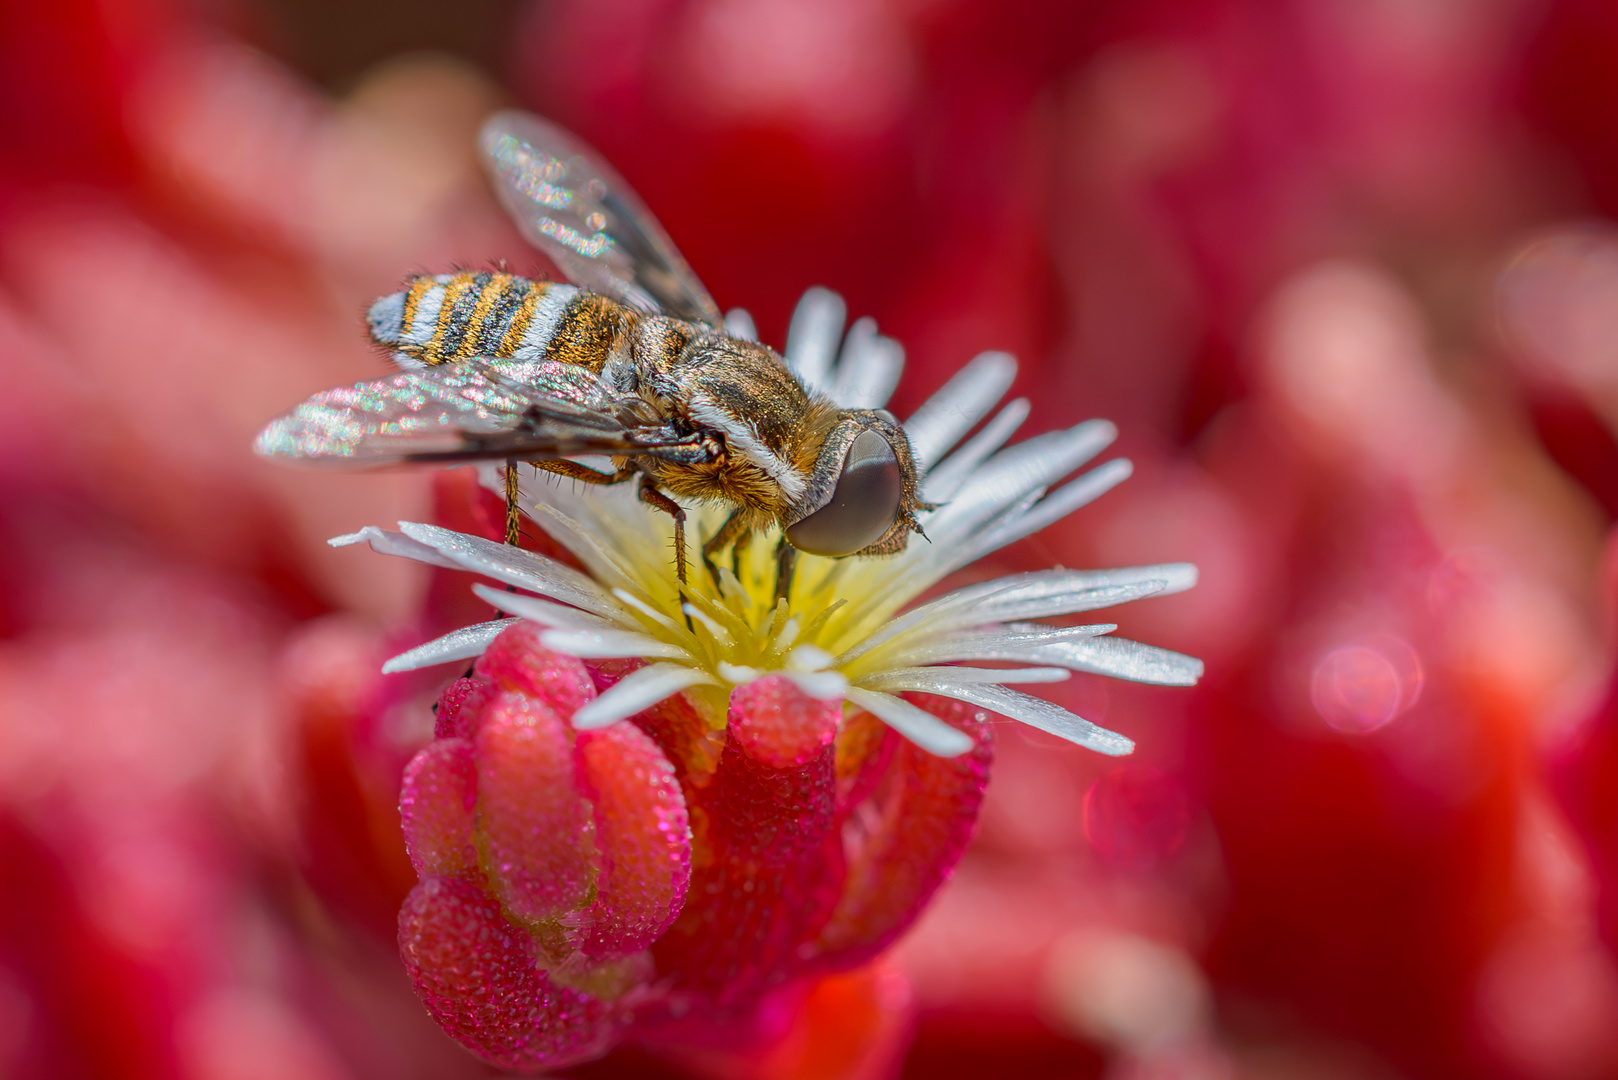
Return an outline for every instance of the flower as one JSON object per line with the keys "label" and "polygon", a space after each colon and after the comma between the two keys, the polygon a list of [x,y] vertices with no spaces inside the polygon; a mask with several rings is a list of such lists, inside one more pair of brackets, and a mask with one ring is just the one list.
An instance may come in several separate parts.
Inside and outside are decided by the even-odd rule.
{"label": "flower", "polygon": [[[473,587],[509,617],[461,629],[388,661],[387,672],[478,658],[439,698],[435,738],[406,768],[400,802],[407,848],[420,879],[400,911],[400,952],[420,999],[443,1029],[484,1059],[507,1068],[555,1068],[601,1055],[625,1039],[744,1056],[758,1052],[813,979],[864,965],[908,928],[957,863],[975,824],[993,751],[985,709],[1113,755],[1131,751],[1129,740],[1006,684],[1057,681],[1076,669],[1165,684],[1191,684],[1202,672],[1198,660],[1110,636],[1113,624],[1059,627],[1035,622],[1190,586],[1196,571],[1182,564],[1094,572],[1053,570],[986,580],[910,606],[945,576],[1082,506],[1129,475],[1129,463],[1114,460],[1053,491],[1050,487],[1112,441],[1112,425],[1095,421],[1005,448],[1029,406],[1015,400],[946,457],[1006,392],[1016,368],[1008,355],[988,352],[969,364],[906,424],[931,510],[921,518],[927,537],[893,558],[836,560],[800,554],[786,597],[778,597],[774,544],[752,542],[727,566],[697,572],[682,590],[669,549],[670,523],[623,488],[575,490],[552,479],[522,484],[524,507],[584,568],[481,537],[414,522],[336,538],[449,569],[472,570],[520,592]],[[903,352],[862,319],[834,357],[844,318],[841,299],[813,289],[795,314],[786,357],[804,381],[848,407],[880,408],[898,378]],[[714,534],[726,508],[690,506],[688,538]],[[498,492],[505,478],[491,468],[480,479]],[[958,666],[973,661],[1032,665],[1012,668]]]}
{"label": "flower", "polygon": [[[894,557],[831,559],[800,553],[788,597],[777,600],[774,541],[753,543],[714,579],[697,569],[682,592],[676,577],[668,518],[639,502],[629,485],[582,490],[539,471],[521,482],[524,509],[587,568],[585,574],[548,557],[426,524],[401,523],[399,533],[370,527],[330,541],[335,547],[367,541],[375,550],[449,568],[474,571],[535,597],[476,586],[480,596],[512,616],[459,630],[391,659],[384,671],[398,671],[475,657],[519,618],[547,628],[537,639],[548,649],[590,661],[646,661],[571,716],[574,727],[589,731],[617,723],[681,691],[713,728],[722,730],[732,690],[775,672],[815,699],[848,701],[935,755],[953,756],[970,750],[971,738],[898,695],[908,692],[938,695],[1008,717],[1106,754],[1128,754],[1132,741],[1008,684],[1060,682],[1074,670],[1163,685],[1193,685],[1203,672],[1200,660],[1112,635],[1114,623],[1059,627],[1029,620],[1076,614],[1188,588],[1196,582],[1195,566],[1172,564],[1093,571],[1054,569],[982,581],[908,607],[946,576],[1086,505],[1131,474],[1128,460],[1114,459],[1053,490],[1051,486],[1100,453],[1117,435],[1113,424],[1096,420],[1006,446],[1030,409],[1026,399],[1013,400],[964,443],[959,441],[989,414],[1013,382],[1015,360],[990,351],[975,358],[905,423],[926,499],[940,508],[920,515],[925,535]],[[785,359],[804,382],[847,408],[881,408],[902,370],[902,349],[862,318],[838,348],[845,306],[835,294],[816,288],[805,295],[793,318]],[[689,506],[688,545],[715,533],[728,510],[721,506]],[[1005,668],[959,666],[982,661],[1033,665]],[[488,467],[483,483],[500,491],[499,470]]]}

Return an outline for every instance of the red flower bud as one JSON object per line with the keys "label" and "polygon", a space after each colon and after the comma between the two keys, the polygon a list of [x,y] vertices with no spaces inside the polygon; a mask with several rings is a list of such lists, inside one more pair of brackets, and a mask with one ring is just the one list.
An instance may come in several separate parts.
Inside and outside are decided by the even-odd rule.
{"label": "red flower bud", "polygon": [[501,634],[476,667],[476,677],[451,683],[439,701],[439,739],[421,751],[407,768],[400,806],[412,861],[423,878],[400,914],[401,949],[419,995],[443,1028],[485,1059],[510,1068],[554,1067],[604,1052],[639,1024],[664,1044],[711,1044],[717,1025],[761,1031],[772,1027],[761,1018],[814,976],[862,965],[905,929],[953,868],[973,827],[991,756],[982,715],[947,699],[917,697],[914,702],[976,738],[974,751],[947,760],[918,749],[864,713],[806,695],[785,676],[766,676],[732,691],[724,731],[709,731],[704,713],[677,697],[608,728],[578,733],[569,721],[576,710],[637,665],[602,664],[593,677],[580,661],[542,648],[536,627],[519,623]]}

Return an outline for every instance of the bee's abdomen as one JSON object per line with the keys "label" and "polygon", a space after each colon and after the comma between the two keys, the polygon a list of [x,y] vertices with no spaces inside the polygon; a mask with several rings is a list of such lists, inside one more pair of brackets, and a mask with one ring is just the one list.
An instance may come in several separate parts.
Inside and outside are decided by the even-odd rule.
{"label": "bee's abdomen", "polygon": [[628,310],[606,299],[560,283],[536,281],[508,274],[464,272],[452,275],[421,276],[412,280],[404,290],[378,300],[368,311],[367,321],[373,341],[393,351],[394,359],[407,368],[438,365],[477,356],[525,359],[553,359],[598,369],[627,325]]}

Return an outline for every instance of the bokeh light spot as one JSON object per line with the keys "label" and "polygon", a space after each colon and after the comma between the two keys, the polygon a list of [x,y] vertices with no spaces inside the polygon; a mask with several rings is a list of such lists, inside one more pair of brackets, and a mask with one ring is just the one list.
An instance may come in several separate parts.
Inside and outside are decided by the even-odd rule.
{"label": "bokeh light spot", "polygon": [[1081,931],[1058,942],[1048,958],[1045,973],[1045,997],[1057,1023],[1080,1035],[1139,1052],[1185,1042],[1202,1028],[1211,1009],[1206,981],[1195,961],[1181,949],[1127,932]]}
{"label": "bokeh light spot", "polygon": [[1364,735],[1382,728],[1415,704],[1420,695],[1423,678],[1419,657],[1406,640],[1389,635],[1380,635],[1332,650],[1315,666],[1311,686],[1311,699],[1316,710],[1330,727],[1347,734]]}
{"label": "bokeh light spot", "polygon": [[1093,849],[1108,863],[1133,868],[1149,867],[1179,849],[1185,840],[1191,817],[1190,802],[1180,784],[1157,769],[1149,766],[1124,765],[1110,771],[1090,787],[1084,799],[1084,831]]}

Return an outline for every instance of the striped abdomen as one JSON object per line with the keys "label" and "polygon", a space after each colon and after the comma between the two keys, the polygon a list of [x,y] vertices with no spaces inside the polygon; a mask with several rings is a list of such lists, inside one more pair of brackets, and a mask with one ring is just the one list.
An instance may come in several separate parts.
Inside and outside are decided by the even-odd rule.
{"label": "striped abdomen", "polygon": [[452,275],[421,276],[410,281],[406,289],[375,301],[366,317],[373,341],[391,350],[396,361],[407,368],[436,365],[476,356],[563,361],[599,370],[620,340],[626,338],[639,316],[609,299],[564,284],[532,280],[507,274],[462,272]]}

